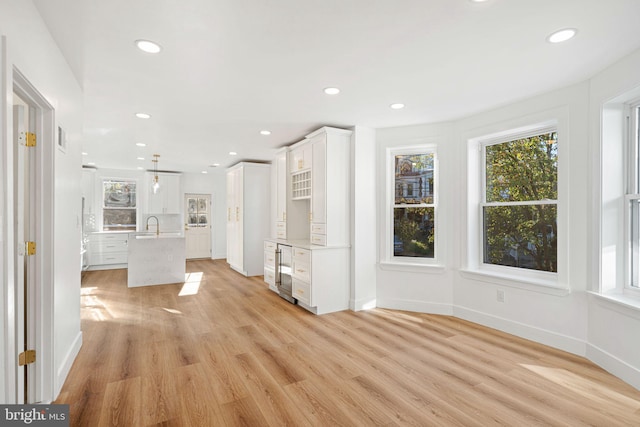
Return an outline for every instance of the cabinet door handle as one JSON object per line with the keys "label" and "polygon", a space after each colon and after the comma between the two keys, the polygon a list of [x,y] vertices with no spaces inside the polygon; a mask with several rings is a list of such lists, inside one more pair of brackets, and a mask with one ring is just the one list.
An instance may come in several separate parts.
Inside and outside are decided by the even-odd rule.
{"label": "cabinet door handle", "polygon": [[282,214],[283,218],[283,221],[286,221],[286,212],[283,212],[283,216]]}
{"label": "cabinet door handle", "polygon": [[239,221],[239,207],[236,207],[236,221]]}
{"label": "cabinet door handle", "polygon": [[231,219],[231,208],[228,208],[228,221],[232,220]]}

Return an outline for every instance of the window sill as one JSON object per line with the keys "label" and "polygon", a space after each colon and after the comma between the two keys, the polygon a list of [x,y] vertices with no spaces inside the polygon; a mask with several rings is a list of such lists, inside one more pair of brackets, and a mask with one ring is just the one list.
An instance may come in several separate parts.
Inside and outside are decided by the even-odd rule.
{"label": "window sill", "polygon": [[467,279],[474,280],[486,283],[525,290],[540,293],[559,296],[565,296],[570,294],[572,290],[567,287],[560,287],[554,282],[541,279],[529,278],[520,276],[518,277],[510,275],[493,272],[477,270],[460,269],[461,276]]}
{"label": "window sill", "polygon": [[417,273],[443,274],[446,270],[445,266],[438,264],[423,264],[403,262],[392,262],[387,261],[379,263],[380,269],[388,271],[414,272]]}
{"label": "window sill", "polygon": [[639,319],[640,319],[640,298],[619,293],[600,293],[592,291],[587,292],[594,297],[599,302],[603,303],[606,307],[625,315]]}

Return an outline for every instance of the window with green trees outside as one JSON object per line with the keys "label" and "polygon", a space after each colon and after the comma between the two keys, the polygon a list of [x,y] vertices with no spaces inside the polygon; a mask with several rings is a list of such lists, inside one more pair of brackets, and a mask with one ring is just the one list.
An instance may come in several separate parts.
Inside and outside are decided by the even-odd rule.
{"label": "window with green trees outside", "polygon": [[394,185],[395,193],[393,209],[393,256],[398,257],[435,258],[435,239],[434,230],[435,222],[434,171],[435,153],[417,153],[415,154],[398,154],[394,156],[394,166],[395,172]]}
{"label": "window with green trees outside", "polygon": [[550,130],[539,134],[507,141],[484,145],[484,200],[482,204],[483,262],[487,264],[507,266],[549,272],[557,272],[557,245],[558,139],[556,130]]}

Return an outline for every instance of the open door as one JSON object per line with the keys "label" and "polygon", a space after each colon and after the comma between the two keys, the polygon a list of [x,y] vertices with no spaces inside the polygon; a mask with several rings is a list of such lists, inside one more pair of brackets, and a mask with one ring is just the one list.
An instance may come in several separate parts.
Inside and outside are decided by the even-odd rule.
{"label": "open door", "polygon": [[14,232],[16,237],[15,278],[16,348],[18,355],[18,362],[16,379],[17,403],[34,403],[36,399],[36,338],[35,321],[36,257],[36,232],[35,209],[36,205],[35,194],[35,156],[32,150],[35,146],[35,136],[34,109],[15,93],[14,95],[14,143],[15,151],[14,175],[15,227]]}

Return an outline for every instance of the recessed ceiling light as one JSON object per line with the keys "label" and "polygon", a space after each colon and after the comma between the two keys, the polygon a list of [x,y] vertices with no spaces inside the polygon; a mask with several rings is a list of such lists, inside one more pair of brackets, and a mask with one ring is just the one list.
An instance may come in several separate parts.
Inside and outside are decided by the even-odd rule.
{"label": "recessed ceiling light", "polygon": [[233,156],[237,155],[237,152],[232,151],[228,153],[230,154],[229,155]]}
{"label": "recessed ceiling light", "polygon": [[401,109],[405,107],[405,104],[399,103],[395,103],[390,105],[390,108],[395,109]]}
{"label": "recessed ceiling light", "polygon": [[145,158],[143,157],[137,157],[137,160],[145,160]]}
{"label": "recessed ceiling light", "polygon": [[554,32],[547,37],[547,41],[551,43],[560,43],[568,40],[572,38],[577,34],[577,30],[573,28],[566,28]]}
{"label": "recessed ceiling light", "polygon": [[478,3],[488,1],[486,0],[469,0],[472,2],[476,2]]}
{"label": "recessed ceiling light", "polygon": [[133,43],[141,50],[147,53],[159,53],[161,50],[161,46],[158,44],[154,42],[147,40],[137,40]]}
{"label": "recessed ceiling light", "polygon": [[221,165],[219,163],[215,163],[208,166],[211,167],[217,167]]}
{"label": "recessed ceiling light", "polygon": [[271,131],[267,130],[261,130],[260,133],[262,135],[270,135],[271,133]]}
{"label": "recessed ceiling light", "polygon": [[201,171],[202,174],[206,174],[209,173],[205,170]]}
{"label": "recessed ceiling light", "polygon": [[340,93],[340,89],[338,88],[332,87],[328,87],[324,89],[324,93],[330,95],[336,95]]}
{"label": "recessed ceiling light", "polygon": [[138,170],[144,170],[144,168],[142,167],[137,167]]}
{"label": "recessed ceiling light", "polygon": [[144,113],[135,113],[136,117],[143,119],[148,119],[152,116],[150,114]]}
{"label": "recessed ceiling light", "polygon": [[84,156],[87,156],[89,154],[86,152],[82,152],[83,157]]}
{"label": "recessed ceiling light", "polygon": [[88,162],[87,165],[94,166],[95,164],[95,162]]}
{"label": "recessed ceiling light", "polygon": [[146,147],[146,144],[144,143],[136,143],[136,146],[142,147]]}

